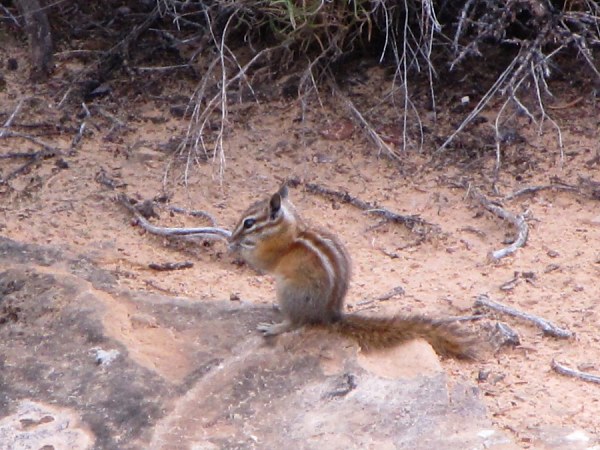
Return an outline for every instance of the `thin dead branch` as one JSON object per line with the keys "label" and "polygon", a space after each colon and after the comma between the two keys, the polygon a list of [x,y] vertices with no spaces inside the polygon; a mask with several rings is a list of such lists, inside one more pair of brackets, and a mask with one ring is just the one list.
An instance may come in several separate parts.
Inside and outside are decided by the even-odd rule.
{"label": "thin dead branch", "polygon": [[9,18],[17,28],[21,28],[23,26],[22,25],[17,18],[11,12],[7,7],[1,4],[0,5],[0,9],[3,13],[5,16],[5,18]]}
{"label": "thin dead branch", "polygon": [[188,237],[200,239],[212,239],[216,240],[228,239],[231,235],[230,231],[215,227],[185,228],[173,227],[175,228],[159,227],[152,224],[137,210],[134,201],[124,194],[120,194],[116,196],[116,201],[127,209],[136,219],[138,223],[143,229],[152,234],[167,237]]}
{"label": "thin dead branch", "polygon": [[416,215],[400,215],[385,208],[381,208],[371,203],[360,199],[353,196],[347,192],[333,190],[325,187],[318,184],[305,182],[297,178],[292,178],[287,181],[290,186],[294,187],[301,185],[310,193],[317,194],[327,198],[351,205],[369,214],[379,216],[388,221],[404,225],[411,231],[421,235],[426,234],[431,231],[438,232],[440,227],[427,221]]}
{"label": "thin dead branch", "polygon": [[477,307],[485,307],[501,313],[528,321],[534,324],[543,331],[544,335],[552,336],[563,339],[568,339],[573,337],[574,333],[566,329],[558,327],[547,320],[531,314],[523,312],[513,308],[491,300],[487,295],[482,294],[477,297],[474,306]]}
{"label": "thin dead branch", "polygon": [[511,223],[517,231],[517,236],[512,244],[504,248],[491,252],[490,255],[491,259],[498,260],[507,256],[515,252],[520,248],[524,246],[527,240],[529,228],[523,215],[516,215],[506,210],[497,204],[493,203],[485,196],[469,183],[464,181],[455,184],[467,190],[467,197],[473,199],[483,207],[498,217]]}
{"label": "thin dead branch", "polygon": [[[114,123],[114,127],[121,128],[127,128],[127,124],[120,119],[116,116],[98,105],[91,105],[90,109],[86,109],[88,115],[91,115],[91,110],[97,113],[101,116],[105,118]],[[82,105],[85,107],[85,103]]]}
{"label": "thin dead branch", "polygon": [[553,105],[549,105],[548,108],[554,110],[558,110],[569,109],[575,106],[585,99],[584,98],[580,96],[571,101],[566,103]]}
{"label": "thin dead branch", "polygon": [[74,152],[79,146],[84,135],[86,128],[86,124],[85,120],[81,122],[81,123],[76,134],[73,138],[71,142],[70,148],[70,152]]}
{"label": "thin dead branch", "polygon": [[199,210],[190,210],[183,208],[175,206],[169,206],[167,210],[177,213],[188,215],[192,217],[208,219],[212,226],[216,226],[216,219],[209,213],[205,211]]}
{"label": "thin dead branch", "polygon": [[148,267],[153,270],[160,271],[171,271],[187,269],[193,267],[194,264],[190,261],[183,261],[185,262],[168,263],[170,262],[164,263],[150,263]]}
{"label": "thin dead branch", "polygon": [[372,141],[379,151],[384,151],[390,156],[397,159],[400,156],[384,141],[380,135],[349,98],[343,94],[334,82],[330,78],[330,87],[351,116],[353,116],[358,126],[366,133],[368,138]]}
{"label": "thin dead branch", "polygon": [[0,138],[4,137],[5,133],[9,130],[7,129],[11,127],[12,123],[19,112],[23,103],[25,100],[25,98],[22,98],[17,105],[12,113],[9,117],[4,124],[2,128],[0,128]]}
{"label": "thin dead branch", "polygon": [[[16,159],[25,158],[28,160],[16,169],[7,174],[4,178],[0,178],[0,184],[3,184],[14,178],[22,173],[26,172],[28,169],[39,162],[57,155],[62,155],[62,152],[53,148],[48,146],[48,148],[35,152],[13,152],[0,155],[0,160],[5,159]],[[6,134],[5,137],[14,133],[9,131],[10,134]]]}
{"label": "thin dead branch", "polygon": [[551,364],[551,368],[556,372],[562,375],[568,376],[580,379],[589,382],[593,383],[600,384],[600,376],[595,375],[585,372],[570,368],[564,365],[559,363],[554,359],[553,359]]}
{"label": "thin dead branch", "polygon": [[21,138],[29,141],[41,147],[46,151],[55,155],[63,155],[62,151],[33,136],[24,133],[16,132],[7,129],[3,129],[4,132],[1,137],[4,138],[12,137],[17,138]]}
{"label": "thin dead branch", "polygon": [[552,177],[551,184],[538,186],[528,186],[516,191],[515,192],[504,197],[504,200],[511,200],[519,196],[525,195],[538,192],[545,190],[575,192],[589,198],[596,200],[600,200],[600,182],[579,175],[577,185],[569,184],[562,181],[557,177]]}
{"label": "thin dead branch", "polygon": [[517,197],[538,192],[545,190],[562,191],[578,191],[577,187],[571,186],[560,185],[554,184],[549,185],[531,186],[525,187],[514,192],[504,197],[504,200],[511,200]]}
{"label": "thin dead branch", "polygon": [[386,293],[374,299],[365,299],[356,303],[356,306],[363,306],[374,303],[379,302],[383,302],[391,299],[397,296],[403,296],[405,293],[405,289],[401,286],[397,286],[392,289]]}

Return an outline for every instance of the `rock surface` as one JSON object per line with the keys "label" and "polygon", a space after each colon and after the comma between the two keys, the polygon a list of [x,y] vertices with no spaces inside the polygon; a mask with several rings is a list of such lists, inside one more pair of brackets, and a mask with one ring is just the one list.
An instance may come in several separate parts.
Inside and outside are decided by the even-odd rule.
{"label": "rock surface", "polygon": [[517,448],[505,434],[493,429],[478,396],[476,387],[465,382],[449,386],[442,366],[428,344],[418,341],[383,352],[362,354],[355,345],[320,330],[300,330],[265,343],[254,331],[257,322],[276,319],[274,310],[232,302],[203,302],[123,290],[116,275],[97,269],[90,260],[53,249],[24,245],[0,237],[0,406],[0,449],[122,449],[325,448],[329,449],[374,448],[446,449]]}

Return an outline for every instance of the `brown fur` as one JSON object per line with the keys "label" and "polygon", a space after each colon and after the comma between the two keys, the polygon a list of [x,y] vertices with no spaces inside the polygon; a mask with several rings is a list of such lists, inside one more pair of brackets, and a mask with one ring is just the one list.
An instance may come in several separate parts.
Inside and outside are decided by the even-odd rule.
{"label": "brown fur", "polygon": [[338,322],[327,327],[346,337],[352,338],[365,350],[370,350],[393,347],[409,340],[419,338],[425,339],[439,355],[465,359],[473,359],[477,357],[475,337],[453,322],[432,319],[416,315],[405,316],[401,315],[388,318],[363,316],[352,314],[347,314]]}
{"label": "brown fur", "polygon": [[394,346],[411,339],[425,338],[439,354],[463,358],[475,357],[475,338],[454,323],[430,319],[420,316],[398,316],[390,318],[376,318],[343,314],[343,306],[351,274],[350,258],[342,243],[333,235],[327,231],[309,228],[303,222],[287,197],[287,189],[284,185],[279,191],[269,198],[254,204],[245,212],[235,228],[230,240],[231,249],[237,249],[247,262],[257,268],[275,275],[277,286],[277,297],[285,320],[279,324],[261,324],[258,329],[268,336],[282,333],[306,324],[321,324],[355,340],[366,350]]}

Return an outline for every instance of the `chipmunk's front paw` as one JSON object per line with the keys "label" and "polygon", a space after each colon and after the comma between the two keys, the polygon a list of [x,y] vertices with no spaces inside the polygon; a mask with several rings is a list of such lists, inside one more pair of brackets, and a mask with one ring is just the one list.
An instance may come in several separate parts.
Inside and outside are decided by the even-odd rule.
{"label": "chipmunk's front paw", "polygon": [[284,321],[284,322],[272,324],[273,323],[261,323],[257,326],[257,330],[262,333],[264,337],[278,335],[292,330],[297,327],[292,325],[292,323],[288,321]]}

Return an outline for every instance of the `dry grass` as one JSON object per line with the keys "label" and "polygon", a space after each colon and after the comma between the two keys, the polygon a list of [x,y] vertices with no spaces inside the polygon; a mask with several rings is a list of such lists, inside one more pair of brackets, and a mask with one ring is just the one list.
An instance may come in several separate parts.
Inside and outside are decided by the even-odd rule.
{"label": "dry grass", "polygon": [[[547,109],[546,102],[553,97],[548,81],[556,70],[560,70],[560,57],[567,55],[579,58],[592,76],[600,78],[593,50],[600,42],[600,16],[598,3],[590,1],[559,2],[474,0],[463,2],[407,1],[282,1],[235,2],[214,1],[203,10],[204,20],[210,35],[214,56],[190,103],[193,113],[187,136],[179,151],[187,153],[188,164],[200,153],[218,162],[222,174],[226,158],[223,146],[224,129],[227,125],[228,88],[235,83],[245,83],[251,93],[253,83],[263,76],[275,80],[290,72],[300,74],[296,95],[307,109],[314,102],[340,102],[380,150],[396,157],[409,148],[421,149],[423,143],[422,108],[414,102],[414,84],[426,77],[429,86],[428,99],[431,110],[435,113],[439,75],[495,54],[499,45],[505,53],[512,55],[504,67],[493,67],[498,72],[486,92],[456,128],[437,149],[438,153],[450,150],[454,139],[495,99],[502,98],[502,103],[494,125],[496,137],[496,170],[501,167],[502,126],[519,114],[525,114],[542,133],[549,125],[557,134],[557,143],[562,157],[562,136],[560,128]],[[346,59],[373,58],[395,69],[384,95],[369,106],[354,104],[338,83],[338,69]],[[387,145],[371,122],[382,108],[397,110],[396,122],[401,131],[401,144],[394,147]],[[216,134],[207,133],[208,118],[216,116],[221,126]],[[165,0],[169,11],[177,19],[177,3]],[[219,79],[219,89],[207,95],[211,80]],[[242,49],[246,46],[253,48],[256,56],[249,60]]]}
{"label": "dry grass", "polygon": [[[423,111],[429,109],[435,123],[439,89],[449,87],[442,80],[460,70],[464,75],[461,82],[475,81],[485,86],[484,93],[470,102],[475,105],[437,147],[436,155],[451,150],[456,137],[496,100],[501,99],[494,126],[496,139],[496,170],[500,169],[504,124],[523,114],[541,131],[554,130],[562,157],[562,133],[546,104],[554,97],[549,82],[562,66],[577,58],[583,70],[577,75],[592,85],[600,80],[596,55],[600,42],[600,4],[591,0],[552,1],[480,0],[452,1],[420,0],[219,0],[199,1],[157,0],[154,6],[130,1],[115,15],[113,11],[103,11],[100,2],[59,2],[47,8],[62,26],[60,35],[66,40],[86,18],[92,29],[103,15],[102,31],[107,35],[108,49],[92,59],[85,74],[97,71],[99,79],[124,66],[122,61],[136,60],[136,44],[142,36],[153,35],[164,46],[178,53],[178,63],[155,68],[138,65],[135,75],[191,70],[200,77],[188,105],[189,127],[177,151],[178,161],[184,160],[184,179],[195,164],[210,159],[216,162],[221,180],[226,166],[225,138],[233,123],[229,118],[230,104],[242,101],[260,101],[254,90],[257,85],[293,79],[285,91],[299,100],[305,110],[330,102],[341,104],[379,150],[395,158],[410,149],[422,150],[424,143]],[[391,75],[379,98],[363,99],[358,104],[339,81],[353,66],[347,63],[365,60],[391,68]],[[394,112],[393,122],[400,131],[397,145],[389,146],[373,122],[384,110]],[[0,20],[13,25],[21,19],[10,8],[3,7]],[[486,78],[472,69],[474,62],[485,67]],[[73,20],[74,10],[80,15]],[[86,78],[80,74],[75,81]]]}

